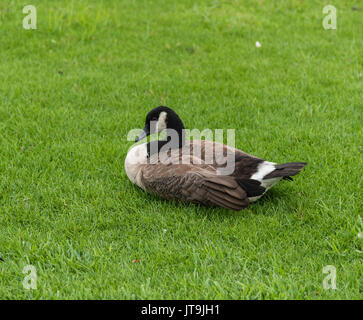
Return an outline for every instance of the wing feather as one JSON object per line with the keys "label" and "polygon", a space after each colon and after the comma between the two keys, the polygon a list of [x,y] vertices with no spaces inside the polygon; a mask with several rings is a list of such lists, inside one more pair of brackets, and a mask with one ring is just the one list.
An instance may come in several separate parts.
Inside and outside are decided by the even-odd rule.
{"label": "wing feather", "polygon": [[220,176],[208,166],[185,165],[181,164],[167,166],[162,164],[146,166],[143,171],[143,183],[147,191],[155,193],[166,199],[177,199],[186,202],[191,202],[209,205],[215,205],[234,210],[240,210],[248,206],[249,200],[245,191],[237,182],[234,177],[228,176]]}

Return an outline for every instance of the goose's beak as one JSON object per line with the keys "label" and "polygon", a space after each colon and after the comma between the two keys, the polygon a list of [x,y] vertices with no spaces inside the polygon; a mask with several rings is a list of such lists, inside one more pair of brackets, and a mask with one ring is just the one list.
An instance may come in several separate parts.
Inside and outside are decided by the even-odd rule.
{"label": "goose's beak", "polygon": [[149,135],[150,135],[150,133],[148,129],[148,128],[145,127],[140,134],[135,140],[135,142],[137,142],[143,139]]}

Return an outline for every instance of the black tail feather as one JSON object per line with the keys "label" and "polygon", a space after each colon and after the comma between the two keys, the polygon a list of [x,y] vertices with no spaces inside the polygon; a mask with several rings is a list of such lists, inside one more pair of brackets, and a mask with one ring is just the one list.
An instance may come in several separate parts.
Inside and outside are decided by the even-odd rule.
{"label": "black tail feather", "polygon": [[291,176],[297,175],[306,165],[308,163],[302,162],[293,162],[289,163],[281,164],[275,166],[276,169],[264,177],[264,180],[279,177],[283,177],[289,180],[291,179],[292,180]]}
{"label": "black tail feather", "polygon": [[294,179],[289,176],[284,176],[283,178],[284,180],[293,181],[293,180]]}
{"label": "black tail feather", "polygon": [[253,197],[262,195],[266,190],[264,187],[262,187],[260,182],[256,180],[250,179],[236,179],[238,183],[245,191],[248,197]]}

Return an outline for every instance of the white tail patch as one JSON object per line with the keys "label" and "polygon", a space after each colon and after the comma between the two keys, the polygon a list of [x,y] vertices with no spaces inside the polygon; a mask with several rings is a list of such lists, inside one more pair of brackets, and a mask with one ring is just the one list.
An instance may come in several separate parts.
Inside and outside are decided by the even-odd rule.
{"label": "white tail patch", "polygon": [[263,178],[270,173],[275,170],[275,164],[277,163],[267,162],[269,161],[265,161],[261,163],[260,163],[256,172],[256,173],[253,174],[250,179],[257,180],[261,182],[262,182]]}
{"label": "white tail patch", "polygon": [[[276,169],[275,167],[276,163],[265,161],[259,164],[257,172],[252,175],[250,179],[256,180],[260,181],[262,186],[267,189],[266,190],[266,191],[271,188],[271,187],[282,179],[282,177],[273,178],[265,180],[264,179],[265,176],[272,172]],[[257,198],[256,200],[260,197],[255,197]]]}

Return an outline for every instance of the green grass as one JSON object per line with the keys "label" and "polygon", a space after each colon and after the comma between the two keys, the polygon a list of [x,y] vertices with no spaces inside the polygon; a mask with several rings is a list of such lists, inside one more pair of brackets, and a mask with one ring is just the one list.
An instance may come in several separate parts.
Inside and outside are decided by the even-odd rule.
{"label": "green grass", "polygon": [[[22,29],[24,1],[2,0],[0,6],[0,255],[0,298],[7,299],[272,299],[363,299],[363,241],[357,234],[363,231],[362,184],[363,36],[362,32],[363,12],[350,9],[357,1],[194,1],[190,0],[78,1],[30,1],[38,9],[38,30]],[[180,114],[187,128],[236,128],[236,147],[274,162],[307,161],[309,166],[291,183],[282,181],[261,200],[240,212],[168,202],[143,192],[129,182],[122,166],[131,143],[126,138],[130,129],[143,127],[145,115],[152,108],[161,104],[170,106]],[[337,7],[338,30],[324,30],[322,9],[328,3]],[[24,266],[30,264],[37,268],[38,284],[37,290],[25,290],[22,285]],[[337,269],[337,290],[324,290],[322,268],[331,264]],[[256,48],[255,41],[261,42],[262,48]]]}

